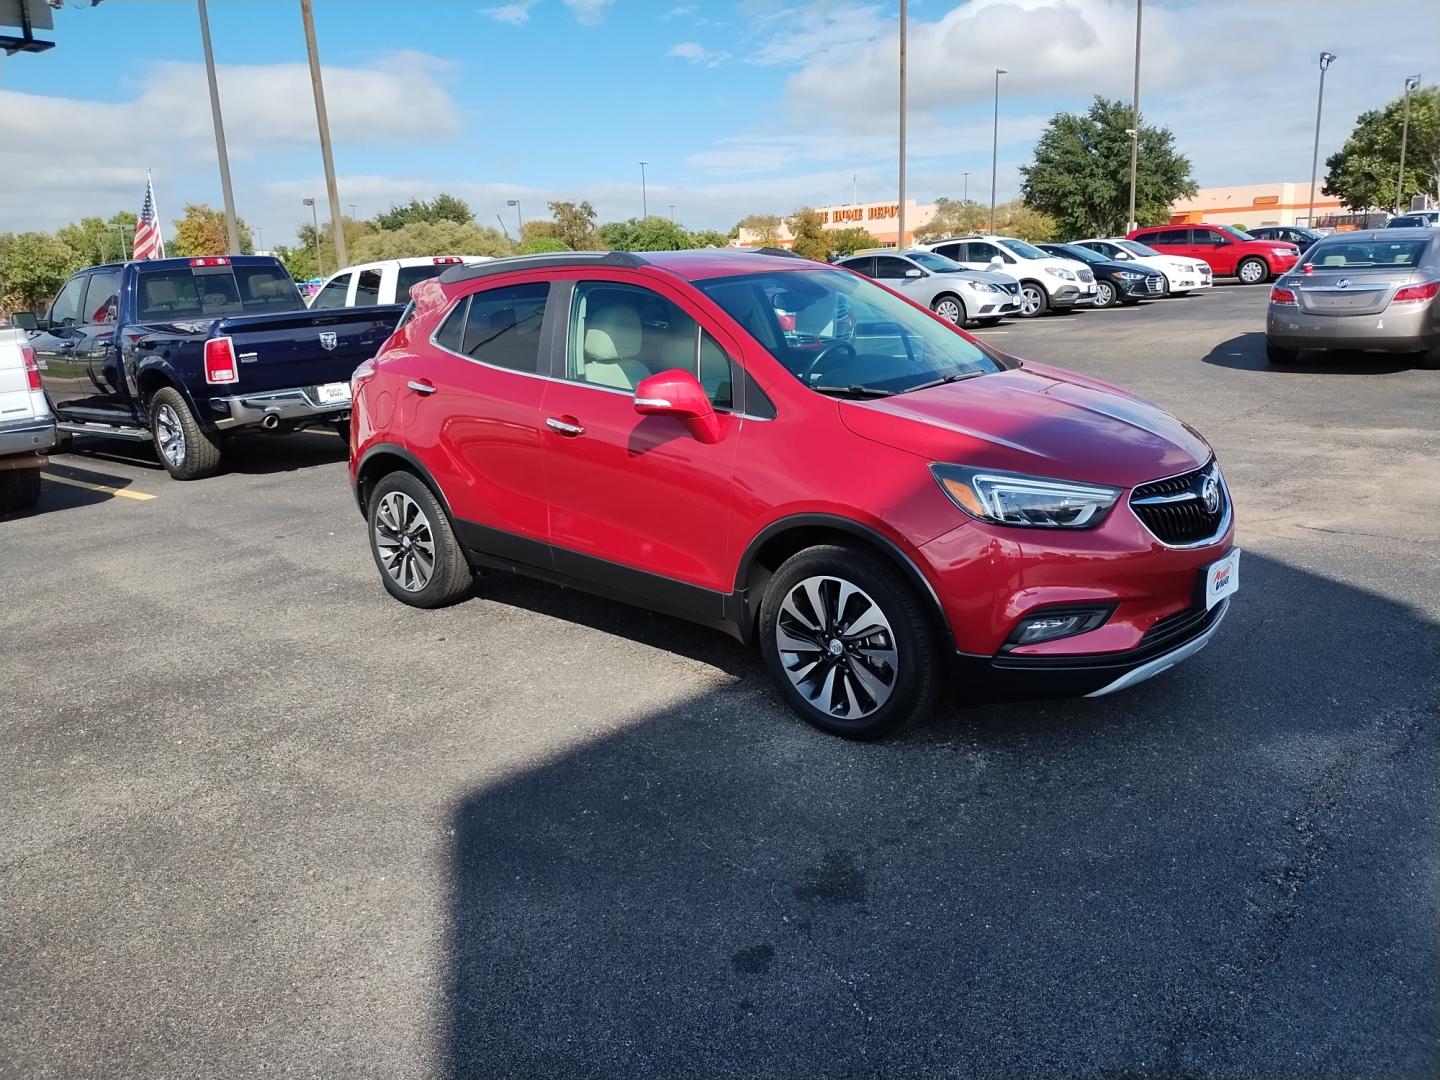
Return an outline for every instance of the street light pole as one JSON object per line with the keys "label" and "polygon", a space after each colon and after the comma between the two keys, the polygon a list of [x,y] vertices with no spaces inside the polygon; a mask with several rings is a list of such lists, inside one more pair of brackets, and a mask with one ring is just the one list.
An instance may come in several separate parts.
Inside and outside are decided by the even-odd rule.
{"label": "street light pole", "polygon": [[1402,140],[1400,152],[1399,171],[1397,182],[1397,191],[1395,207],[1398,214],[1404,210],[1404,172],[1408,135],[1408,128],[1410,105],[1410,93],[1418,87],[1420,80],[1420,74],[1405,78],[1404,111],[1404,119],[1402,127]]}
{"label": "street light pole", "polygon": [[1138,138],[1140,126],[1140,75],[1141,53],[1141,29],[1143,0],[1136,0],[1136,22],[1134,76],[1132,107],[1132,149],[1130,167],[1129,215],[1127,233],[1139,227],[1136,215],[1136,202],[1138,155]]}
{"label": "street light pole", "polygon": [[320,236],[318,228],[318,212],[316,206],[316,200],[312,197],[304,197],[301,205],[308,205],[312,210],[312,221],[314,240],[314,247],[317,270],[317,277],[323,276],[323,269],[320,252]]}
{"label": "street light pole", "polygon": [[1313,229],[1315,225],[1314,209],[1316,180],[1318,168],[1318,153],[1320,134],[1321,111],[1323,106],[1323,91],[1326,71],[1331,63],[1336,59],[1335,55],[1327,51],[1322,51],[1319,59],[1320,73],[1314,146],[1312,157],[1312,171],[1307,226]]}
{"label": "street light pole", "polygon": [[645,168],[648,163],[647,161],[640,161],[639,164],[641,172],[642,186],[642,219],[648,219],[648,198],[645,175]]}
{"label": "street light pole", "polygon": [[221,180],[227,232],[228,250],[238,255],[241,249],[228,160],[208,19],[206,0],[197,0],[202,40]]}
{"label": "street light pole", "polygon": [[907,56],[907,0],[900,0],[899,7],[899,144],[897,233],[896,248],[901,249],[906,247],[905,229],[906,191],[906,164],[907,78],[906,68]]}
{"label": "street light pole", "polygon": [[996,226],[996,204],[998,153],[998,112],[999,80],[1001,75],[1007,73],[1006,69],[995,69],[994,122],[992,141],[992,184],[990,214],[990,231],[994,233]]}
{"label": "street light pole", "polygon": [[674,224],[675,218],[675,204],[669,204],[670,216],[671,223]]}
{"label": "street light pole", "polygon": [[971,173],[967,171],[962,173],[963,181],[963,186],[962,203],[968,203],[968,178]]}
{"label": "street light pole", "polygon": [[309,61],[322,155],[326,178],[328,199],[332,220],[332,238],[335,248],[338,269],[348,264],[348,258],[342,224],[342,217],[336,182],[328,121],[321,70],[316,41],[311,0],[300,0],[301,9]]}

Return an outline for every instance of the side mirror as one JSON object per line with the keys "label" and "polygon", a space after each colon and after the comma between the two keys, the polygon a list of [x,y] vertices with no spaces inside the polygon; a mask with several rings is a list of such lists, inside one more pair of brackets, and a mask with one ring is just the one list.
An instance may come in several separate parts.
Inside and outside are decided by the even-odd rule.
{"label": "side mirror", "polygon": [[908,279],[917,279],[925,276],[922,270],[916,268],[912,268],[905,271],[904,277]]}
{"label": "side mirror", "polygon": [[682,422],[697,441],[708,444],[717,443],[721,436],[720,423],[704,389],[694,375],[681,369],[672,369],[646,378],[636,387],[633,402],[635,410],[643,415],[668,415]]}
{"label": "side mirror", "polygon": [[22,311],[11,313],[9,321],[12,328],[34,331],[40,329],[40,320],[32,312]]}

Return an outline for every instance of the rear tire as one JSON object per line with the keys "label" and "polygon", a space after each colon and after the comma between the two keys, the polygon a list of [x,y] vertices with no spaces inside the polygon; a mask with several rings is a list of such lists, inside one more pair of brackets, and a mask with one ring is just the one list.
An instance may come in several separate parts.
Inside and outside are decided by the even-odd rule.
{"label": "rear tire", "polygon": [[1440,370],[1440,343],[1420,355],[1419,365],[1422,369],[1429,370]]}
{"label": "rear tire", "polygon": [[1267,339],[1266,346],[1266,357],[1269,364],[1275,366],[1287,366],[1292,365],[1297,361],[1299,353],[1298,349],[1280,347],[1273,344]]}
{"label": "rear tire", "polygon": [[1247,257],[1238,264],[1236,271],[1237,278],[1244,284],[1257,284],[1265,282],[1269,277],[1269,269],[1264,260],[1253,257]]}
{"label": "rear tire", "polygon": [[8,513],[33,507],[39,500],[42,489],[41,471],[38,467],[0,471],[0,513]]}
{"label": "rear tire", "polygon": [[806,721],[825,732],[856,740],[874,740],[894,733],[934,710],[940,692],[939,657],[935,627],[912,587],[889,562],[866,550],[836,545],[819,545],[798,552],[782,565],[768,583],[760,608],[759,629],[762,654],[785,701]]}
{"label": "rear tire", "polygon": [[165,386],[156,391],[149,403],[151,429],[157,455],[169,474],[177,480],[191,480],[209,477],[219,470],[221,462],[220,448],[198,425],[181,394],[174,387]]}
{"label": "rear tire", "polygon": [[982,328],[989,327],[993,327],[1001,323],[1002,317],[989,317],[977,320],[977,326]]}
{"label": "rear tire", "polygon": [[1026,281],[1021,283],[1020,296],[1020,309],[1017,315],[1022,318],[1034,318],[1044,314],[1049,308],[1048,294],[1043,286],[1036,282]]}
{"label": "rear tire", "polygon": [[964,327],[967,321],[967,314],[963,301],[955,294],[946,293],[938,296],[932,301],[931,310],[945,320],[955,326]]}
{"label": "rear tire", "polygon": [[1093,307],[1098,308],[1110,308],[1122,301],[1117,289],[1109,282],[1097,280],[1096,285],[1097,292]]}
{"label": "rear tire", "polygon": [[473,584],[473,575],[445,511],[427,485],[411,472],[397,471],[384,476],[375,486],[370,497],[366,515],[371,551],[386,590],[395,598],[417,608],[436,608],[452,604],[466,596]]}

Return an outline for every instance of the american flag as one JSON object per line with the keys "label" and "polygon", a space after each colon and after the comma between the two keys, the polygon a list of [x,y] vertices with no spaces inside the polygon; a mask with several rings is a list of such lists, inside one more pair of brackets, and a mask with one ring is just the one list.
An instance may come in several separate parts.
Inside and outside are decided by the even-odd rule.
{"label": "american flag", "polygon": [[155,207],[153,183],[147,171],[147,181],[144,201],[135,229],[132,258],[138,261],[165,257],[163,240]]}

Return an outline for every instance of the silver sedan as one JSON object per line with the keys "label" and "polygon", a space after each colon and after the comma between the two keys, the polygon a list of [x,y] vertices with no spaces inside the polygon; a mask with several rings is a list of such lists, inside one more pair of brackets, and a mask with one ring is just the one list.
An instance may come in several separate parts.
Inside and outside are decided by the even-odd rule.
{"label": "silver sedan", "polygon": [[1422,368],[1440,368],[1440,230],[1416,228],[1377,230],[1336,234],[1320,240],[1306,252],[1302,263],[1278,279],[1272,287],[1266,325],[1267,358],[1272,365],[1293,364],[1301,350],[1359,350],[1420,354]]}
{"label": "silver sedan", "polygon": [[981,326],[992,326],[1005,316],[1017,314],[1020,309],[1020,282],[1008,274],[971,270],[943,256],[924,250],[887,250],[882,253],[859,254],[838,260],[837,264],[873,279],[933,311],[950,322],[963,327],[973,322]]}

